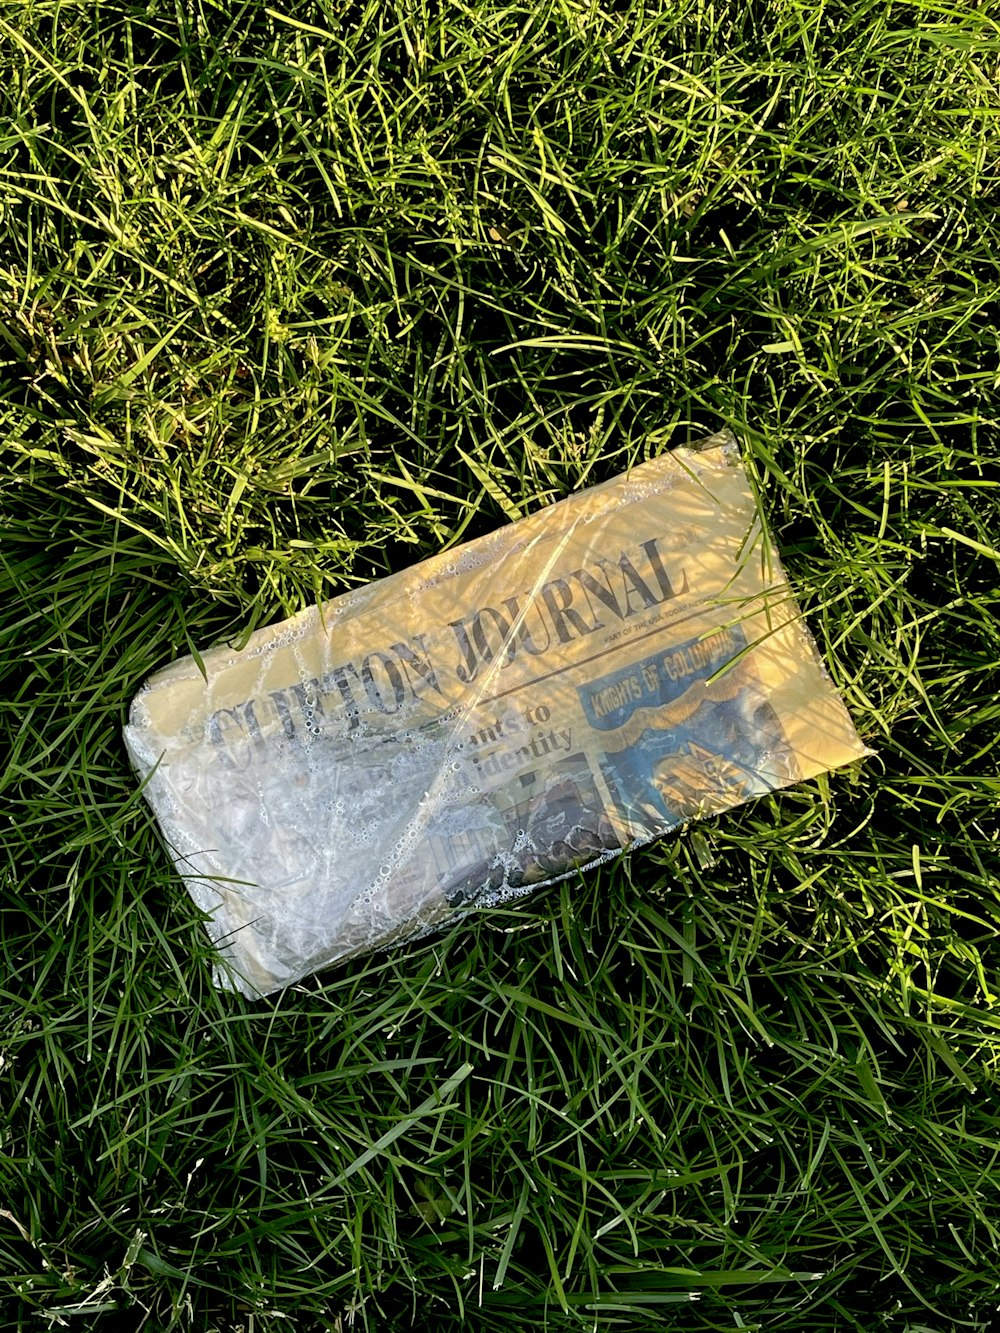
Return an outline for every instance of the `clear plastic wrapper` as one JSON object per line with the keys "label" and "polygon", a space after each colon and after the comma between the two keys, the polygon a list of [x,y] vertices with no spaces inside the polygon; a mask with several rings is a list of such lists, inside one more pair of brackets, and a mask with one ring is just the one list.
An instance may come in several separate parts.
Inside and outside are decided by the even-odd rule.
{"label": "clear plastic wrapper", "polygon": [[203,911],[222,960],[217,983],[264,995],[340,959],[436,928],[475,907],[488,906],[597,863],[696,819],[850,762],[866,752],[823,667],[762,523],[734,438],[727,432],[666,454],[509,526],[253,634],[239,652],[222,646],[175,663],[148,680],[133,702],[124,737],[180,873]]}

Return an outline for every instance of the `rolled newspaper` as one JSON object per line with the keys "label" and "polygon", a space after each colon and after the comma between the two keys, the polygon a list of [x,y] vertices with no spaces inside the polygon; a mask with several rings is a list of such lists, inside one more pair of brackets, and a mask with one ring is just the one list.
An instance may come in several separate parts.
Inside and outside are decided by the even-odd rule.
{"label": "rolled newspaper", "polygon": [[256,632],[240,651],[221,646],[176,662],[149,679],[132,703],[125,743],[179,870],[203,911],[221,958],[216,983],[262,996],[344,957],[422,933],[463,914],[568,875],[697,819],[857,759],[866,751],[824,669],[764,528],[734,437],[727,432],[670,452],[500,530]]}

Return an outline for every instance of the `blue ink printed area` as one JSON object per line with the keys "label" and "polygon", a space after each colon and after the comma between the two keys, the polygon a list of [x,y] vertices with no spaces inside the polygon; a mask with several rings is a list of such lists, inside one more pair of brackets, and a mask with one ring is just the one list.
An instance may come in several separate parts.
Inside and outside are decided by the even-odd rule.
{"label": "blue ink printed area", "polygon": [[697,681],[707,679],[746,647],[747,641],[742,627],[732,626],[704,638],[693,638],[577,688],[588,723],[597,731],[610,731],[620,728],[641,708],[658,708],[679,698]]}
{"label": "blue ink printed area", "polygon": [[682,725],[645,728],[633,743],[616,752],[605,752],[600,767],[619,814],[631,828],[634,836],[656,835],[706,813],[719,810],[773,790],[775,766],[787,762],[789,744],[775,710],[754,688],[743,686],[727,701],[702,703]]}

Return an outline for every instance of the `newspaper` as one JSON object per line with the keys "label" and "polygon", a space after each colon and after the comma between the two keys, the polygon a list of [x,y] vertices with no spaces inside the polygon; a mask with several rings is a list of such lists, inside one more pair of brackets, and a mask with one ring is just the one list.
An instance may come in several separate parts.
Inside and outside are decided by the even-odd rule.
{"label": "newspaper", "polygon": [[817,655],[762,522],[735,440],[728,432],[666,454],[504,528],[253,634],[244,649],[217,648],[172,664],[149,680],[133,702],[125,743],[168,844],[221,954],[216,983],[263,996],[341,958],[429,930],[466,912],[578,871],[684,824],[857,759],[866,752]]}

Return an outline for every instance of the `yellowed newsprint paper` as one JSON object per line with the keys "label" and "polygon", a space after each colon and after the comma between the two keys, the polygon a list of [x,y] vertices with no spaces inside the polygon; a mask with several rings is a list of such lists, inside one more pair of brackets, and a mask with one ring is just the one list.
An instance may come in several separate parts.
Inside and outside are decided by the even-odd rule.
{"label": "yellowed newsprint paper", "polygon": [[768,540],[734,439],[728,432],[666,454],[498,531],[255,633],[240,652],[221,646],[203,654],[205,676],[190,656],[151,677],[133,702],[125,741],[175,861],[198,905],[211,915],[210,931],[223,959],[216,982],[262,996],[346,956],[379,947],[589,866],[688,822],[858,759],[866,751],[825,672]]}

